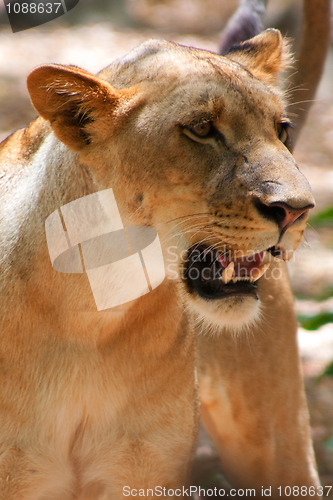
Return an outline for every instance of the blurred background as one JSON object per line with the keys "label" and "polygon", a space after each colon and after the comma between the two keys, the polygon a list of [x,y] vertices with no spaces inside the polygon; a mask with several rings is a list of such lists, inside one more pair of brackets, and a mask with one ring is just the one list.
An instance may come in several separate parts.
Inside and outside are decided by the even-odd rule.
{"label": "blurred background", "polygon": [[[38,27],[15,33],[11,31],[3,0],[0,0],[0,141],[17,128],[25,127],[36,115],[26,89],[26,76],[37,65],[50,62],[76,65],[93,72],[97,72],[113,60],[148,38],[162,38],[215,51],[217,50],[221,30],[238,5],[237,0],[80,0],[76,7],[61,17]],[[317,205],[310,219],[304,242],[289,266],[300,325],[299,340],[317,460],[323,484],[333,484],[333,50],[331,46],[322,81],[305,126],[297,144],[295,155],[301,169],[308,178],[313,188]],[[298,0],[270,0],[265,18],[265,27],[276,27],[293,40],[295,50],[297,46],[302,13],[302,2]],[[201,430],[194,473],[194,481],[202,485],[223,484],[214,448],[208,437]]]}

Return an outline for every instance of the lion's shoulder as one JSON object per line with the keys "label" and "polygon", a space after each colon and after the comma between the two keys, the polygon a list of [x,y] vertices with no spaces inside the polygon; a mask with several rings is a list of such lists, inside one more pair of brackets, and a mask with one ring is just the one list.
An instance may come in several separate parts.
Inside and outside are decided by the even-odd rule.
{"label": "lion's shoulder", "polygon": [[35,120],[25,129],[20,129],[8,136],[5,140],[0,143],[0,167],[4,177],[7,172],[12,174],[18,167],[22,168],[26,164],[30,164],[34,155],[39,149],[44,140],[51,132],[51,127],[46,121],[39,117]]}

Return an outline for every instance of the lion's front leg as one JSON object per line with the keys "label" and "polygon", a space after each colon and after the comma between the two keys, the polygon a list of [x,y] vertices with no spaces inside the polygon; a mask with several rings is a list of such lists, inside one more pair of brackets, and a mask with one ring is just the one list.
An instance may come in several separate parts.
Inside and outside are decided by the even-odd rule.
{"label": "lion's front leg", "polygon": [[271,497],[284,496],[284,486],[302,486],[305,493],[312,486],[309,496],[317,491],[318,481],[310,436],[309,420],[300,367],[296,336],[296,323],[293,308],[293,301],[285,268],[281,263],[282,277],[276,280],[278,265],[272,266],[261,281],[259,293],[262,304],[262,314],[255,327],[236,335],[231,331],[225,330],[218,336],[210,337],[206,335],[200,336],[200,365],[202,416],[205,427],[215,440],[226,476],[235,487],[253,487],[260,493],[262,487],[272,487]]}

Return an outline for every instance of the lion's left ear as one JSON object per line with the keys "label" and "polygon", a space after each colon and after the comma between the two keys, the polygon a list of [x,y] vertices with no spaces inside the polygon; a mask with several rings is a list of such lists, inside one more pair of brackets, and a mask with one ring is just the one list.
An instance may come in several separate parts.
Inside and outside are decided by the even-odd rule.
{"label": "lion's left ear", "polygon": [[70,148],[78,152],[93,143],[103,142],[111,133],[117,120],[129,106],[134,93],[132,89],[117,90],[105,81],[79,68],[72,66],[48,65],[37,68],[28,76],[27,85],[33,105],[41,116],[50,122],[57,137]]}
{"label": "lion's left ear", "polygon": [[267,83],[272,84],[276,83],[278,73],[286,67],[290,63],[291,57],[289,52],[288,43],[283,39],[281,34],[278,30],[272,29],[268,29],[260,34],[238,45],[231,47],[226,56],[230,59],[243,65],[257,78]]}

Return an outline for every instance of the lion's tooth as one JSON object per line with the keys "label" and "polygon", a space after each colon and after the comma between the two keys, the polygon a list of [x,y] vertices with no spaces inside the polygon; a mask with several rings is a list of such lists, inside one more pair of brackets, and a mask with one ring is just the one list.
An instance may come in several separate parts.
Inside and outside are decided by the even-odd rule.
{"label": "lion's tooth", "polygon": [[231,261],[228,265],[223,271],[222,276],[221,278],[224,284],[228,284],[232,278],[234,270],[234,266],[235,266],[233,261]]}
{"label": "lion's tooth", "polygon": [[255,282],[256,281],[263,276],[263,275],[267,270],[269,267],[271,263],[269,262],[265,264],[263,264],[260,268],[256,268],[251,271],[250,278],[251,282]]}

